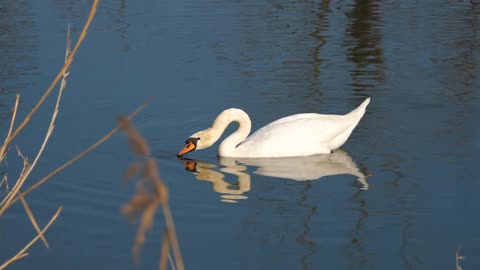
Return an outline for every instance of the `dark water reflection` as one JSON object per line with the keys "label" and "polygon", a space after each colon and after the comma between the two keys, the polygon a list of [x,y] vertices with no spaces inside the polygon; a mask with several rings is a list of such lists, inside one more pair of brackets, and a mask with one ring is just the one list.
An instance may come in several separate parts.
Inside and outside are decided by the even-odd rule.
{"label": "dark water reflection", "polygon": [[[251,186],[251,177],[248,171],[253,171],[254,174],[281,179],[287,179],[297,181],[318,180],[324,177],[339,175],[352,175],[356,177],[361,190],[368,190],[367,176],[359,169],[357,165],[348,154],[344,150],[340,149],[329,155],[318,155],[303,157],[271,158],[234,158],[220,157],[218,161],[219,169],[215,164],[187,159],[181,159],[186,170],[192,173],[196,179],[211,182],[213,191],[222,194],[221,197],[228,202],[236,202],[235,199],[247,199],[246,193],[250,192]],[[233,176],[235,179],[227,181],[225,176]],[[233,185],[229,183],[233,181]]]}
{"label": "dark water reflection", "polygon": [[348,59],[354,66],[350,71],[353,89],[356,92],[360,94],[364,91],[368,92],[369,88],[374,88],[384,81],[384,63],[383,48],[381,47],[382,37],[381,28],[382,20],[379,8],[379,3],[376,1],[355,1],[350,11],[345,13],[351,22],[346,31],[345,45],[348,49],[347,55]]}
{"label": "dark water reflection", "polygon": [[[455,269],[455,250],[461,245],[464,270],[479,268],[480,219],[478,215],[480,129],[479,124],[480,4],[476,1],[382,1],[360,0],[338,1],[188,1],[172,2],[143,0],[102,2],[89,34],[74,62],[55,133],[42,162],[32,176],[38,179],[94,141],[113,125],[117,114],[129,112],[151,96],[157,97],[136,120],[137,126],[150,142],[170,191],[170,198],[187,269]],[[59,175],[27,199],[42,225],[60,204],[65,211],[47,236],[51,249],[35,245],[29,257],[13,265],[12,269],[38,268],[42,269],[133,268],[131,249],[136,229],[118,212],[135,187],[119,185],[123,169],[131,160],[123,137],[115,137],[96,152]],[[189,155],[194,161],[178,161],[175,155],[188,135],[209,125],[218,113],[228,107],[239,107],[248,112],[253,121],[253,130],[283,116],[299,112],[343,113],[358,105],[367,95],[373,98],[364,117],[344,147],[343,158],[332,160],[299,159],[286,162],[217,159],[215,147]],[[6,120],[16,92],[22,94],[21,115],[30,109],[60,67],[63,60],[66,25],[71,23],[76,38],[90,8],[85,2],[56,0],[46,3],[39,1],[3,1],[0,5],[0,111]],[[19,206],[1,221],[1,260],[18,250],[35,233]],[[16,142],[29,157],[36,152],[52,103],[47,102],[23,135]],[[150,269],[157,265],[162,227],[154,227],[143,249],[139,268]],[[11,156],[8,170],[18,171],[19,167]],[[360,183],[368,176],[368,190]]]}

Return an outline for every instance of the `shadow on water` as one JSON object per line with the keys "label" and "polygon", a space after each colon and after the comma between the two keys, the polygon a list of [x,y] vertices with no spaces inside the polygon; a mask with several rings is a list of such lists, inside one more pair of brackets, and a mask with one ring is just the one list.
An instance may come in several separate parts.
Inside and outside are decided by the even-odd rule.
{"label": "shadow on water", "polygon": [[[236,202],[236,200],[245,199],[249,198],[245,195],[251,188],[251,176],[248,172],[247,168],[252,168],[254,174],[275,178],[286,179],[297,181],[318,180],[324,177],[338,175],[351,175],[356,176],[359,183],[359,190],[368,190],[369,185],[366,180],[367,176],[359,169],[348,153],[341,149],[339,149],[328,155],[318,155],[303,157],[269,158],[232,158],[220,157],[218,164],[220,167],[214,164],[206,162],[187,159],[180,159],[184,164],[185,169],[193,174],[196,179],[211,182],[214,191],[221,194],[222,201],[227,202]],[[235,175],[236,184],[230,184],[226,179],[226,174]]]}

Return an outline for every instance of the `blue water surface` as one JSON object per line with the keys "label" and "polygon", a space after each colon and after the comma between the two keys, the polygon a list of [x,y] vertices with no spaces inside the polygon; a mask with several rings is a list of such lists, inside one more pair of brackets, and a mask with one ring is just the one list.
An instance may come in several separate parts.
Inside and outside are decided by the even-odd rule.
{"label": "blue water surface", "polygon": [[[132,120],[150,146],[151,152],[169,189],[169,197],[186,269],[456,269],[456,251],[466,259],[458,261],[465,270],[480,269],[479,165],[480,5],[477,1],[180,1],[124,1],[101,1],[92,25],[73,62],[53,135],[26,186],[30,185],[93,143],[117,125],[116,116],[130,113],[148,99],[150,104]],[[46,234],[50,248],[38,241],[29,251],[29,256],[10,265],[9,269],[157,269],[165,221],[159,208],[137,263],[131,256],[139,221],[130,222],[120,211],[135,191],[135,182],[122,183],[122,174],[134,159],[124,135],[118,134],[77,162],[25,197],[42,228],[59,207],[64,207],[61,215]],[[77,39],[90,10],[91,1],[6,1],[0,2],[0,125],[3,135],[7,130],[16,93],[21,95],[18,118],[25,117],[63,65],[67,25],[71,25],[73,42]],[[254,130],[280,117],[305,112],[344,114],[360,104],[367,96],[372,99],[364,117],[348,141],[335,156],[282,161],[268,160],[263,162],[217,159],[217,146],[188,155],[191,160],[178,160],[176,154],[190,134],[210,126],[216,115],[226,108],[237,107],[249,112]],[[0,262],[11,257],[37,234],[18,202],[0,218]],[[51,95],[15,143],[32,162],[43,139],[56,100]],[[11,187],[23,164],[13,147],[2,170],[7,174]],[[236,125],[231,125],[226,133],[234,132]]]}

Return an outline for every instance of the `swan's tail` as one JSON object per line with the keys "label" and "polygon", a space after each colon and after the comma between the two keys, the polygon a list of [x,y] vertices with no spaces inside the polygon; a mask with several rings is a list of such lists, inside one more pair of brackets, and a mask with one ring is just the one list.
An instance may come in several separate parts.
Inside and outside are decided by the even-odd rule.
{"label": "swan's tail", "polygon": [[361,105],[359,105],[356,109],[352,110],[349,114],[348,112],[348,115],[356,114],[361,116],[360,117],[365,113],[366,108],[370,102],[370,97],[369,97],[364,101],[363,101]]}

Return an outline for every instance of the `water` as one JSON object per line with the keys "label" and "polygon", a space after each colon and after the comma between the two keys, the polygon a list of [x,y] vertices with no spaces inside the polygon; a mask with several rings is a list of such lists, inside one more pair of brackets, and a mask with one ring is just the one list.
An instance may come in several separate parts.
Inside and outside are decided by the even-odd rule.
{"label": "water", "polygon": [[[187,269],[455,269],[455,252],[460,247],[462,269],[480,269],[480,238],[478,210],[480,130],[478,126],[480,73],[479,2],[475,1],[360,1],[176,1],[120,1],[102,2],[86,39],[74,61],[54,134],[31,179],[39,179],[98,139],[115,125],[116,115],[129,113],[145,100],[155,97],[134,122],[148,141],[170,191],[170,201]],[[59,206],[63,206],[63,213],[46,235],[50,245],[48,250],[39,242],[31,249],[28,257],[11,265],[10,269],[135,269],[131,253],[138,224],[129,222],[119,211],[134,192],[135,184],[120,184],[123,171],[133,159],[124,136],[118,135],[29,195],[27,200],[42,227]],[[189,135],[210,125],[217,114],[227,107],[240,107],[249,113],[255,130],[280,117],[300,112],[347,113],[368,96],[373,98],[364,117],[337,157],[278,162],[235,161],[216,158],[216,147],[188,155],[193,160],[178,160],[175,155]],[[82,1],[7,1],[0,3],[1,128],[6,131],[15,92],[21,95],[20,116],[26,115],[62,65],[66,25],[71,23],[75,39],[88,14],[89,6]],[[0,219],[1,262],[15,253],[36,234],[19,204]],[[15,143],[32,159],[42,139],[54,101],[51,97]],[[140,255],[139,269],[157,268],[164,221],[159,213]],[[12,180],[22,165],[12,150],[8,159],[8,178]]]}

